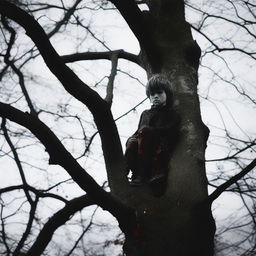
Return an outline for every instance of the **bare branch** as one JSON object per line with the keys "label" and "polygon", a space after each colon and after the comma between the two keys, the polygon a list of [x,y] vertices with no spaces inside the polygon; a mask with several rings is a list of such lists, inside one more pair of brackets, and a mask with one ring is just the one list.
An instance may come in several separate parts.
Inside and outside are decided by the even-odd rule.
{"label": "bare branch", "polygon": [[51,37],[55,34],[60,30],[61,26],[67,24],[67,23],[70,18],[74,13],[75,12],[77,7],[82,0],[76,0],[76,1],[72,7],[70,8],[69,9],[65,14],[63,18],[58,22],[52,31],[47,34],[47,36],[50,38]]}
{"label": "bare branch", "polygon": [[40,232],[34,243],[27,253],[26,255],[29,256],[34,256],[41,255],[50,241],[55,231],[66,222],[77,212],[81,210],[85,207],[89,206],[95,203],[88,195],[83,195],[83,196],[70,200],[66,205],[52,216],[44,226],[42,230]]}
{"label": "bare branch", "polygon": [[229,187],[234,184],[240,179],[252,170],[256,165],[256,159],[253,160],[253,161],[240,172],[236,175],[234,176],[230,179],[221,185],[213,192],[208,196],[207,201],[207,202],[211,203],[216,199]]}
{"label": "bare branch", "polygon": [[217,52],[230,51],[237,51],[245,54],[246,55],[247,55],[253,59],[256,60],[256,57],[254,56],[256,53],[256,52],[249,52],[243,49],[236,47],[220,47],[208,36],[199,29],[192,25],[191,26],[192,28],[199,33],[209,41],[214,47],[215,48],[210,51],[207,52],[212,52],[219,51]]}
{"label": "bare branch", "polygon": [[9,17],[25,28],[26,32],[34,42],[38,48],[45,62],[51,71],[59,80],[67,91],[73,96],[87,106],[93,115],[102,141],[102,147],[108,174],[110,186],[113,190],[114,180],[118,180],[119,184],[122,183],[128,185],[127,180],[123,172],[111,172],[113,163],[121,163],[123,159],[122,147],[116,126],[112,114],[108,105],[99,95],[98,93],[93,90],[77,77],[73,71],[65,65],[63,61],[52,46],[47,36],[42,28],[35,19],[22,10],[11,4],[6,1],[0,1],[0,13]]}
{"label": "bare branch", "polygon": [[[63,167],[69,174],[73,179],[95,202],[97,204],[104,209],[109,211],[118,221],[121,229],[125,232],[130,232],[131,226],[130,224],[136,219],[134,213],[133,209],[125,205],[113,197],[98,185],[93,179],[80,165],[73,157],[65,148],[53,132],[42,122],[38,118],[27,113],[23,113],[23,112],[8,105],[9,104],[0,103],[0,116],[7,118],[25,127],[31,131],[41,142],[45,147],[50,157],[49,163],[53,164],[57,164]],[[132,221],[127,225],[127,218]]]}
{"label": "bare branch", "polygon": [[71,249],[65,256],[69,256],[72,255],[73,252],[76,248],[79,242],[83,237],[85,234],[91,227],[93,223],[92,221],[95,215],[98,208],[99,207],[96,207],[90,218],[89,224],[85,227],[82,233],[77,240],[74,245]]}
{"label": "bare branch", "polygon": [[238,150],[238,151],[231,155],[221,158],[216,159],[212,159],[206,160],[206,162],[210,162],[223,161],[227,160],[236,159],[240,153],[241,153],[247,150],[252,148],[252,147],[256,145],[256,140],[255,140],[251,142],[246,146]]}
{"label": "bare branch", "polygon": [[6,126],[6,120],[7,119],[3,118],[1,126],[2,131],[3,129],[4,136],[9,146],[10,147],[14,157],[14,159],[18,168],[21,178],[22,182],[23,182],[24,186],[23,188],[26,196],[31,206],[33,203],[33,201],[29,193],[28,186],[23,169],[22,165],[17,152],[8,134],[8,132]]}
{"label": "bare branch", "polygon": [[20,254],[20,252],[26,240],[30,233],[32,228],[32,224],[35,218],[35,214],[39,198],[37,196],[31,205],[31,207],[29,215],[28,224],[27,222],[26,228],[16,248],[13,253],[13,256],[19,256]]}
{"label": "bare branch", "polygon": [[0,195],[4,193],[11,192],[11,191],[23,189],[24,190],[26,189],[32,192],[39,198],[45,198],[47,197],[56,199],[61,201],[65,203],[67,203],[67,199],[64,198],[56,194],[52,193],[46,192],[48,190],[39,190],[31,186],[27,185],[26,184],[26,188],[22,183],[22,185],[18,185],[10,186],[3,188],[0,189]]}
{"label": "bare branch", "polygon": [[113,97],[114,84],[114,80],[116,75],[118,62],[118,54],[115,52],[114,51],[111,57],[111,62],[112,66],[110,75],[108,81],[105,100],[110,106],[112,105]]}
{"label": "bare branch", "polygon": [[131,112],[133,111],[139,106],[147,100],[148,98],[147,97],[145,98],[129,110],[120,116],[115,119],[115,121],[117,121],[123,117],[127,115]]}
{"label": "bare branch", "polygon": [[27,102],[29,108],[32,114],[33,113],[35,115],[37,114],[30,97],[25,85],[24,77],[21,71],[18,69],[13,61],[9,59],[11,49],[15,41],[16,32],[15,31],[12,27],[10,27],[5,17],[3,15],[1,19],[4,26],[9,32],[11,34],[10,38],[10,42],[9,42],[7,51],[4,57],[4,62],[8,65],[6,66],[10,66],[18,77],[20,86],[23,93]]}
{"label": "bare branch", "polygon": [[61,56],[65,63],[75,62],[75,61],[94,60],[98,60],[102,59],[111,60],[111,55],[112,57],[113,52],[117,52],[118,54],[118,58],[120,58],[128,60],[141,66],[141,64],[138,56],[134,54],[126,52],[127,51],[121,50],[116,50],[116,51],[98,52],[90,52],[78,53],[67,55],[65,55]]}
{"label": "bare branch", "polygon": [[0,212],[1,226],[2,227],[1,231],[2,237],[2,241],[6,249],[6,256],[9,256],[11,252],[11,251],[8,244],[7,239],[7,235],[5,229],[5,225],[3,215],[3,210],[4,206],[1,204],[0,203],[1,208]]}

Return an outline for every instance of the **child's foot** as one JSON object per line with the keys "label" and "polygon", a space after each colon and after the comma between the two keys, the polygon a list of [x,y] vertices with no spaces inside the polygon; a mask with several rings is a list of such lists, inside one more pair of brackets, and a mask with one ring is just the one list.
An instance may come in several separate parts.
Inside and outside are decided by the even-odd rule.
{"label": "child's foot", "polygon": [[165,180],[165,177],[167,177],[163,174],[159,174],[155,176],[153,176],[150,180],[150,184],[160,183]]}
{"label": "child's foot", "polygon": [[130,185],[133,186],[141,186],[142,184],[142,178],[139,176],[137,177],[130,182]]}
{"label": "child's foot", "polygon": [[150,182],[150,186],[152,191],[154,195],[155,196],[159,197],[164,194],[166,186],[166,175],[162,174],[158,174],[160,175],[157,175],[151,178],[149,184]]}

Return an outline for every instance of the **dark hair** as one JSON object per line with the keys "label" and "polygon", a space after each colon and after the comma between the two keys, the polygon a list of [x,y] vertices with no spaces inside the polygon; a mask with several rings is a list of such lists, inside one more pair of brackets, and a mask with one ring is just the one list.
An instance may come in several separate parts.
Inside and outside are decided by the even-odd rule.
{"label": "dark hair", "polygon": [[164,76],[159,74],[155,74],[157,75],[154,75],[149,79],[147,84],[146,87],[146,94],[149,98],[150,96],[150,94],[162,90],[164,90],[167,96],[167,104],[172,104],[173,102],[173,93],[172,86],[168,79]]}

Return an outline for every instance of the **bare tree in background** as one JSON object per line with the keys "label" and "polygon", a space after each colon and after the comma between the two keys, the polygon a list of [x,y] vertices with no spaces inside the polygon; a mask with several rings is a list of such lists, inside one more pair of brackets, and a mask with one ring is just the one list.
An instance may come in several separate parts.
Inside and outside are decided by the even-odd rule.
{"label": "bare tree in background", "polygon": [[[1,255],[72,255],[76,252],[90,253],[84,239],[91,230],[96,229],[99,237],[101,227],[94,223],[95,205],[110,213],[116,219],[125,239],[123,247],[125,255],[208,255],[229,253],[233,255],[252,255],[255,251],[255,178],[252,170],[255,166],[255,131],[245,130],[236,118],[236,114],[224,100],[230,97],[234,102],[238,100],[248,107],[252,114],[255,107],[255,89],[253,77],[249,72],[255,61],[255,4],[251,1],[223,1],[219,3],[175,0],[143,1],[126,0],[120,1],[50,1],[0,1],[1,24],[1,98],[0,109],[2,142],[1,146],[2,168],[6,181],[0,191],[1,242],[0,251]],[[115,122],[130,113],[129,109],[116,118],[115,101],[124,102],[126,95],[133,95],[132,83],[145,83],[145,73],[148,78],[157,73],[163,74],[170,80],[175,92],[177,111],[181,117],[180,139],[170,162],[167,190],[162,197],[154,197],[146,185],[136,188],[130,187],[124,168],[121,140]],[[215,222],[212,216],[212,204],[225,190],[241,198],[242,212],[234,222],[225,222],[215,235]],[[108,19],[117,17],[117,11],[129,28],[137,40],[138,54],[112,47],[118,38],[114,26],[109,29]],[[96,164],[93,170],[86,170],[88,161],[97,161],[99,142],[102,149],[109,188],[96,175],[102,175]],[[68,242],[67,247],[61,242],[52,239],[58,228]],[[73,226],[79,227],[65,233],[65,223],[75,215]],[[239,231],[239,235],[224,241],[222,234]],[[214,106],[216,111],[203,112],[203,105]],[[209,83],[198,88],[198,72],[200,62],[199,79]],[[209,132],[210,127],[209,150],[205,161],[205,153]],[[124,76],[128,82],[125,86],[117,80]],[[143,86],[138,86],[135,94],[143,93]],[[83,218],[86,210],[90,209],[91,217]],[[199,47],[192,35],[192,31],[201,43]],[[205,121],[207,126],[202,122],[200,102]],[[216,114],[221,122],[216,121],[212,113]],[[121,242],[113,237],[112,244]],[[41,57],[50,71],[41,63]],[[140,106],[138,101],[131,109]],[[110,35],[105,34],[105,29],[110,30]],[[51,79],[45,78],[51,74],[55,75]],[[208,195],[208,185],[213,188]],[[47,247],[51,241],[52,248]]]}

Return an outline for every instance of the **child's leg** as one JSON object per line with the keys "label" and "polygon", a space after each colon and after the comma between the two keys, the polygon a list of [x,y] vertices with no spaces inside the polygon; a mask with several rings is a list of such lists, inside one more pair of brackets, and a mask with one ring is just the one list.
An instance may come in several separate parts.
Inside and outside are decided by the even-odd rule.
{"label": "child's leg", "polygon": [[137,173],[138,171],[138,143],[137,139],[133,138],[129,138],[126,144],[126,148],[124,156],[125,164],[125,166],[127,174],[127,176],[130,170],[131,170],[132,174],[132,179],[138,175]]}
{"label": "child's leg", "polygon": [[153,159],[151,173],[151,179],[153,179],[159,177],[165,176],[167,175],[168,165],[169,159],[168,152],[162,149],[160,144],[153,157]]}
{"label": "child's leg", "polygon": [[163,195],[166,189],[167,182],[168,166],[169,159],[168,152],[166,151],[158,151],[156,155],[154,156],[154,160],[152,166],[152,171],[150,181],[150,185],[152,192],[155,196],[159,197]]}
{"label": "child's leg", "polygon": [[148,129],[143,128],[139,133],[138,142],[138,163],[142,180],[147,181],[150,179],[151,173],[152,163],[155,150],[158,140],[157,136],[149,129]]}

